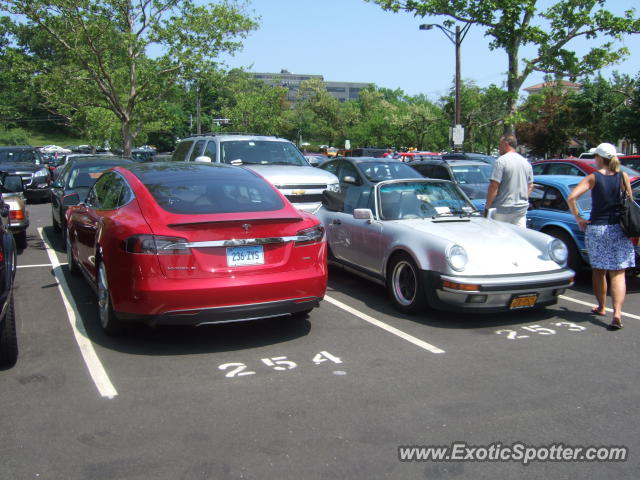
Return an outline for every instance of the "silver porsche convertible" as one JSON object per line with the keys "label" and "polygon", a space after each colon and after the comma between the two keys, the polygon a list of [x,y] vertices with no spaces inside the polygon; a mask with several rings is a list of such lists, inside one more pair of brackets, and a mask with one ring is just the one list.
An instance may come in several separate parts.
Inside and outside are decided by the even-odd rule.
{"label": "silver porsche convertible", "polygon": [[322,206],[316,213],[326,228],[329,250],[329,262],[386,286],[396,307],[403,312],[417,312],[428,306],[440,309],[482,312],[490,312],[529,308],[554,304],[565,289],[573,284],[574,272],[566,267],[567,250],[563,242],[545,234],[484,218],[457,185],[448,181],[425,179],[383,181],[374,186],[351,186],[343,193],[325,192]]}

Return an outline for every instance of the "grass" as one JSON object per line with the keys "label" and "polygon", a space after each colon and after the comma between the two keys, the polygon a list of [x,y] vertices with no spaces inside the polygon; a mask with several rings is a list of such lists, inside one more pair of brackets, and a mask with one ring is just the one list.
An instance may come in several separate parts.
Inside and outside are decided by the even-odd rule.
{"label": "grass", "polygon": [[[27,145],[38,147],[48,145],[57,145],[62,147],[70,145],[77,145],[88,144],[89,142],[82,138],[56,133],[52,133],[33,131],[22,129],[22,131],[26,133],[28,140]],[[0,139],[0,146],[6,145]]]}

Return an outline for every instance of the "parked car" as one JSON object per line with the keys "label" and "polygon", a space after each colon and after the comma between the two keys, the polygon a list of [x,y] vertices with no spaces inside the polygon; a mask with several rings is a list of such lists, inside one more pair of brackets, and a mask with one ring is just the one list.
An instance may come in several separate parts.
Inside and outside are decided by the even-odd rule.
{"label": "parked car", "polygon": [[[527,227],[550,235],[563,241],[568,248],[568,266],[577,272],[591,266],[585,243],[585,233],[581,231],[575,219],[568,206],[567,198],[583,177],[559,175],[536,175],[534,179],[534,184],[532,192],[529,198],[529,209],[527,213]],[[578,199],[577,206],[580,213],[584,218],[589,218],[591,210],[591,195],[583,195]],[[637,246],[639,239],[633,239],[636,251],[636,267],[627,272],[632,275],[640,273],[640,251]]]}
{"label": "parked car", "polygon": [[56,231],[66,233],[66,223],[64,199],[69,195],[76,194],[79,202],[84,202],[87,194],[95,182],[105,170],[116,166],[132,164],[130,160],[114,156],[89,156],[74,157],[60,169],[58,176],[51,186],[51,207],[52,225]]}
{"label": "parked car", "polygon": [[387,158],[361,157],[340,157],[324,163],[319,167],[335,175],[339,178],[341,192],[346,196],[346,205],[350,208],[355,207],[357,200],[362,192],[369,192],[370,188],[381,181],[394,179],[417,178],[422,178],[422,176],[406,164],[399,160]]}
{"label": "parked car", "polygon": [[636,172],[640,172],[640,155],[627,155],[621,156],[619,158],[621,164],[636,171]]}
{"label": "parked car", "polygon": [[316,167],[317,167],[322,163],[328,159],[329,158],[323,155],[315,155],[305,154],[304,156],[307,161],[311,166]]}
{"label": "parked car", "polygon": [[487,163],[493,165],[497,159],[497,158],[490,155],[480,153],[466,152],[451,152],[442,154],[442,160],[468,160],[479,161]]}
{"label": "parked car", "polygon": [[21,146],[13,146],[9,147],[0,147],[0,170],[12,174],[20,175],[25,189],[23,194],[28,201],[45,201],[49,199],[50,193],[49,189],[50,181],[50,174],[39,151],[35,147]]}
{"label": "parked car", "polygon": [[0,187],[2,194],[3,203],[9,207],[9,217],[8,230],[13,234],[17,248],[21,250],[27,247],[27,241],[26,234],[29,223],[29,214],[23,193],[24,189],[20,175],[12,175],[5,172],[0,172]]}
{"label": "parked car", "polygon": [[5,368],[13,366],[18,360],[18,345],[13,296],[13,292],[17,261],[17,256],[14,239],[8,227],[10,215],[9,207],[0,198],[0,367]]}
{"label": "parked car", "polygon": [[212,133],[189,137],[178,143],[172,157],[172,161],[194,161],[220,163],[247,166],[264,177],[274,185],[300,210],[312,212],[320,207],[322,192],[327,189],[337,191],[339,187],[337,178],[331,174],[310,166],[296,146],[288,140],[272,136],[245,134]]}
{"label": "parked car", "polygon": [[[314,215],[298,210],[272,185],[251,169],[219,164],[151,162],[116,167],[102,175],[91,188],[84,202],[68,209],[66,247],[70,272],[82,272],[97,293],[100,322],[106,334],[118,333],[123,323],[133,321],[156,325],[197,325],[243,321],[287,315],[302,316],[318,306],[325,293],[327,279],[326,246],[323,227]],[[78,203],[79,194],[66,196],[65,204]]]}
{"label": "parked car", "polygon": [[455,181],[469,198],[478,210],[483,211],[485,206],[489,183],[493,167],[489,164],[483,162],[471,160],[460,160],[453,159],[449,160],[422,160],[409,163],[409,165],[423,175],[423,177]]}
{"label": "parked car", "polygon": [[133,149],[131,152],[131,160],[139,162],[149,162],[153,161],[153,158],[158,152],[154,149],[148,147],[144,148]]}
{"label": "parked car", "polygon": [[[570,159],[552,159],[535,162],[532,165],[534,175],[566,175],[585,176],[597,171],[595,159],[581,158],[574,158]],[[621,165],[620,170],[624,172],[629,176],[631,181],[635,181],[636,179],[640,179],[640,173],[626,166]]]}
{"label": "parked car", "polygon": [[369,198],[359,203],[368,207],[349,210],[337,194],[326,192],[322,208],[316,213],[326,228],[329,248],[329,262],[386,286],[396,308],[403,312],[418,312],[426,306],[448,310],[492,312],[544,306],[556,303],[558,296],[573,283],[574,272],[566,267],[567,249],[563,242],[542,233],[482,217],[454,182],[424,179],[382,181],[363,194]]}
{"label": "parked car", "polygon": [[395,158],[400,160],[406,163],[413,161],[420,160],[438,160],[442,158],[441,154],[433,152],[397,152],[392,154],[391,158]]}

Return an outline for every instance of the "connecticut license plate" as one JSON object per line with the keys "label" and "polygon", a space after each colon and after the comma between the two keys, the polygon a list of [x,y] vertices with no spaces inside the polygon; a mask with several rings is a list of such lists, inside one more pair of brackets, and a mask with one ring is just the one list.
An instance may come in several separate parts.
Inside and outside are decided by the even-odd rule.
{"label": "connecticut license plate", "polygon": [[533,307],[536,303],[538,296],[537,294],[529,294],[525,295],[521,295],[513,298],[510,305],[510,309],[520,309]]}
{"label": "connecticut license plate", "polygon": [[262,245],[256,246],[230,247],[227,248],[227,260],[228,266],[233,267],[238,266],[259,265],[264,264],[264,254]]}

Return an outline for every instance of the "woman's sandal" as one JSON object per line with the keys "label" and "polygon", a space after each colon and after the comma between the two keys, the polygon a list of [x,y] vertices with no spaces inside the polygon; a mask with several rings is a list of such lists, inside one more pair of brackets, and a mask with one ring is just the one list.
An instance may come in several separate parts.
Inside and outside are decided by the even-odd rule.
{"label": "woman's sandal", "polygon": [[601,316],[606,316],[606,310],[604,309],[601,310],[600,307],[596,307],[598,306],[591,308],[591,314]]}
{"label": "woman's sandal", "polygon": [[619,330],[623,328],[623,323],[622,325],[621,319],[614,318],[612,322],[609,326],[609,330]]}

